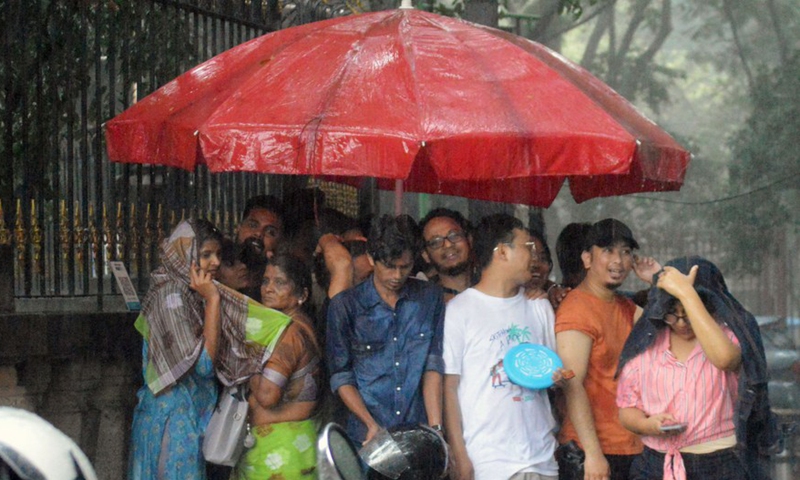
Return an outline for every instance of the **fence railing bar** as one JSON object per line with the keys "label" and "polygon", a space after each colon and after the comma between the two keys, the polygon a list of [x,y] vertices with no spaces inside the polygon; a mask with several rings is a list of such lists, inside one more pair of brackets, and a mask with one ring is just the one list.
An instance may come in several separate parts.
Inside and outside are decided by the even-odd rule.
{"label": "fence railing bar", "polygon": [[[33,280],[32,276],[33,264],[33,255],[30,249],[25,248],[31,240],[31,229],[33,210],[30,206],[30,199],[34,198],[34,192],[28,192],[24,189],[25,193],[21,194],[22,200],[20,211],[22,215],[22,231],[18,233],[22,244],[17,247],[23,249],[22,264],[24,291],[26,295],[32,295]],[[20,103],[21,120],[20,125],[21,148],[20,155],[21,159],[29,158],[30,152],[30,137],[29,112],[28,108],[29,104],[29,99],[27,95],[22,95]],[[21,161],[20,166],[23,182],[27,183],[31,177],[29,162]],[[28,42],[33,40],[26,39],[23,44],[23,49],[28,50]]]}
{"label": "fence railing bar", "polygon": [[[129,164],[115,165],[116,176],[113,180],[114,187],[121,190],[125,209],[126,229],[125,241],[123,245],[123,254],[133,282],[141,277],[138,261],[138,255],[134,255],[138,248],[137,239],[139,227],[137,219],[138,210],[131,201],[130,184],[131,168]],[[109,120],[130,106],[132,86],[130,68],[130,55],[120,55],[121,64],[120,71],[122,81],[120,91],[111,97]],[[122,35],[121,52],[129,52],[130,37],[127,33],[131,30],[131,23],[134,17],[133,15],[120,15],[120,30],[126,34]],[[117,57],[117,52],[115,48],[110,55]],[[112,84],[116,85],[116,76],[113,76]],[[121,101],[118,109],[117,94]]]}
{"label": "fence railing bar", "polygon": [[[123,219],[128,217],[128,207],[127,202],[122,201],[114,194],[117,175],[119,168],[108,161],[106,152],[104,147],[98,156],[98,160],[107,166],[107,173],[103,184],[105,191],[109,193],[110,203],[114,207],[113,228],[113,245],[110,260],[116,260],[121,261],[127,265],[128,257],[126,251],[125,229],[123,227]],[[108,49],[106,53],[107,65],[107,90],[106,95],[109,119],[116,115],[115,107],[116,89],[117,83],[116,54],[117,50],[116,45],[117,39],[115,34],[117,21],[117,15],[109,15]],[[116,282],[111,282],[111,290],[114,294],[118,292]]]}
{"label": "fence railing bar", "polygon": [[90,157],[89,144],[89,87],[87,75],[83,73],[88,71],[88,56],[89,48],[87,44],[88,38],[88,4],[83,3],[79,6],[80,20],[79,24],[81,37],[79,57],[80,73],[80,89],[81,93],[80,100],[80,173],[77,179],[80,187],[80,205],[82,218],[86,220],[87,229],[84,243],[78,248],[83,248],[87,262],[83,272],[83,294],[92,294],[92,274],[96,266],[92,245],[93,224],[94,220],[93,209],[97,207],[91,201],[88,181],[90,177],[87,159]]}
{"label": "fence railing bar", "polygon": [[[66,241],[69,230],[66,206],[66,199],[59,194],[52,208],[53,226],[58,230],[53,235],[53,295],[60,295],[69,291],[67,260],[67,254],[70,243]],[[63,171],[59,145],[58,133],[62,131],[60,122],[61,114],[50,115],[47,120],[50,124],[50,131],[57,135],[47,135],[47,157],[54,160],[48,164],[52,180],[54,192],[62,192],[62,179]],[[51,85],[48,90],[51,96],[57,93],[58,86]],[[54,60],[61,59],[54,55]],[[59,65],[58,71],[63,71]]]}
{"label": "fence railing bar", "polygon": [[[232,232],[247,197],[280,188],[280,181],[271,182],[266,176],[248,173],[211,174],[202,166],[196,172],[176,171],[165,167],[107,163],[102,124],[182,71],[271,28],[262,22],[243,22],[235,16],[264,15],[262,2],[232,9],[234,16],[207,15],[180,2],[148,1],[119,3],[113,12],[108,4],[72,3],[45,16],[39,2],[19,2],[20,18],[39,28],[58,32],[58,45],[31,34],[23,39],[25,53],[35,52],[38,65],[12,108],[4,114],[3,151],[10,160],[3,170],[13,182],[3,194],[6,222],[20,233],[13,241],[11,273],[15,296],[47,298],[96,296],[100,306],[106,294],[116,292],[116,287],[106,267],[109,260],[123,260],[140,292],[147,284],[149,270],[157,264],[157,244],[179,219],[194,214],[217,221],[227,234]],[[150,34],[168,23],[187,27],[174,28],[160,36]],[[6,73],[14,69],[13,56],[5,56]],[[52,49],[49,59],[38,55],[46,48]],[[53,115],[40,108],[45,104],[52,105]],[[223,5],[233,8],[235,2],[229,0]]]}
{"label": "fence railing bar", "polygon": [[[47,164],[44,160],[51,140],[44,133],[46,120],[42,108],[35,108],[35,121],[32,129],[33,147],[33,157],[35,164],[34,170],[36,175],[44,175],[47,170]],[[33,247],[35,252],[39,252],[38,257],[34,255],[34,272],[37,276],[39,295],[45,295],[48,291],[48,284],[52,283],[53,279],[48,270],[52,268],[47,249],[48,232],[40,230],[40,237],[33,240],[37,242]],[[42,47],[37,41],[35,59],[36,59],[34,96],[36,106],[44,105],[44,83],[42,69]],[[47,229],[51,223],[47,220],[50,202],[38,201],[37,210],[38,225],[40,229]],[[37,13],[41,16],[40,6],[37,5]]]}
{"label": "fence railing bar", "polygon": [[173,5],[177,8],[198,14],[208,18],[224,21],[238,23],[249,26],[256,29],[269,31],[271,26],[256,22],[220,13],[205,9],[201,7],[185,3],[172,0],[152,0],[153,2],[168,5]]}
{"label": "fence railing bar", "polygon": [[[0,137],[0,152],[7,161],[0,162],[0,178],[5,178],[7,182],[4,188],[0,189],[0,199],[3,209],[1,220],[5,226],[3,233],[4,244],[0,246],[0,259],[4,264],[0,271],[0,285],[4,297],[16,296],[18,292],[16,282],[16,261],[13,236],[14,214],[14,188],[15,170],[13,158],[14,142],[14,109],[11,104],[12,99],[8,97],[13,90],[14,84],[12,75],[6,75],[0,93],[4,107],[0,112],[2,116]],[[9,28],[4,32],[0,32],[6,45],[12,45],[16,34]],[[3,55],[2,63],[5,73],[13,71],[12,55]],[[0,298],[0,309],[13,308],[13,298]],[[10,21],[16,10],[22,8],[18,5],[11,4],[4,13]]]}

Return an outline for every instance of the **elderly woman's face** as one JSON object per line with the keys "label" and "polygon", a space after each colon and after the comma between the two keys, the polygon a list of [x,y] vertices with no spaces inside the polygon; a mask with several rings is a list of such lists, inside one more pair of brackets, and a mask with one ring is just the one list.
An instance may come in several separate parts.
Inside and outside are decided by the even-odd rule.
{"label": "elderly woman's face", "polygon": [[284,312],[295,308],[306,299],[298,297],[294,292],[295,284],[285,274],[282,269],[274,265],[267,265],[263,278],[261,288],[262,304],[268,307]]}

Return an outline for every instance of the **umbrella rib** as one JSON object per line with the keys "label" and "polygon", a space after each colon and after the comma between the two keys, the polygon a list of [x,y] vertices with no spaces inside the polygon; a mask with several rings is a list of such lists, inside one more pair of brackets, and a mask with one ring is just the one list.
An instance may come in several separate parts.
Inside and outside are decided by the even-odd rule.
{"label": "umbrella rib", "polygon": [[[667,151],[671,152],[666,156],[679,163],[684,170],[688,167],[689,153],[683,149],[671,135],[657,126],[654,122],[645,116],[627,99],[598,79],[597,82],[588,80],[582,75],[584,68],[574,65],[557,52],[553,52],[528,39],[512,37],[508,33],[500,31],[498,37],[521,48],[549,66],[565,80],[583,92],[586,97],[604,111],[620,125],[636,140],[637,146],[633,157],[640,157],[640,162],[647,158],[652,162],[664,156]],[[649,144],[656,146],[657,155],[642,147]],[[560,65],[568,65],[569,68],[556,68]],[[590,74],[590,78],[596,78]]]}
{"label": "umbrella rib", "polygon": [[[405,41],[400,44],[404,54],[402,57],[408,59],[408,69],[411,73],[410,77],[413,79],[413,88],[414,98],[417,112],[417,118],[422,119],[422,113],[419,99],[421,98],[420,90],[420,86],[416,72],[416,51],[412,42],[407,42]],[[401,11],[403,14],[403,19],[399,24],[398,29],[402,29],[409,21],[409,17],[405,15],[405,11]],[[422,148],[425,148],[425,141],[422,142]],[[398,38],[405,38],[401,36]]]}
{"label": "umbrella rib", "polygon": [[[480,65],[482,74],[487,78],[491,77],[493,80],[491,84],[497,98],[503,102],[504,108],[499,110],[504,112],[509,125],[513,125],[515,130],[514,133],[519,134],[525,131],[525,126],[518,121],[521,116],[518,109],[511,100],[505,89],[498,87],[497,76],[493,74],[490,64],[486,62],[483,55],[477,54],[476,50],[468,47],[470,46],[464,42],[459,30],[448,27],[447,23],[452,22],[459,24],[467,24],[470,28],[479,27],[478,30],[487,35],[493,36],[507,42],[505,38],[496,36],[493,29],[479,25],[474,25],[459,19],[452,19],[446,16],[447,22],[441,21],[437,18],[431,16],[427,16],[423,18],[429,23],[444,31],[451,32],[450,38],[462,45],[466,47],[465,50],[471,52],[471,55],[474,60],[474,65]],[[530,155],[526,155],[526,162],[529,163]],[[436,166],[434,163],[433,167],[436,172]]]}
{"label": "umbrella rib", "polygon": [[[331,82],[327,94],[323,96],[324,101],[319,104],[318,113],[302,126],[300,135],[301,139],[309,135],[311,144],[310,155],[306,155],[307,169],[312,169],[311,163],[316,160],[317,138],[331,104],[339,96],[335,93],[343,87],[346,74],[353,66],[357,65],[356,57],[364,52],[360,47],[365,41],[371,37],[370,33],[374,30],[389,24],[399,15],[406,19],[405,11],[397,10],[371,25],[363,32],[358,40],[354,42],[348,52],[356,51],[356,55],[346,54],[341,66],[336,72],[335,77]],[[416,93],[418,93],[418,86],[415,85]],[[298,150],[298,159],[301,154]]]}

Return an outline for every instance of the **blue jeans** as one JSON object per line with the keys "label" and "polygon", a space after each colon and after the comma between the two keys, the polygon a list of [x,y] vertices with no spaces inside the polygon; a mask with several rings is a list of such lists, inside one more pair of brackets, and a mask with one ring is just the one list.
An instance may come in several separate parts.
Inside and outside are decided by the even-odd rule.
{"label": "blue jeans", "polygon": [[[746,480],[747,476],[744,466],[732,447],[707,454],[694,454],[682,453],[688,480],[724,479],[729,480]],[[649,448],[645,447],[643,453],[634,460],[631,469],[631,480],[662,480],[665,454]]]}

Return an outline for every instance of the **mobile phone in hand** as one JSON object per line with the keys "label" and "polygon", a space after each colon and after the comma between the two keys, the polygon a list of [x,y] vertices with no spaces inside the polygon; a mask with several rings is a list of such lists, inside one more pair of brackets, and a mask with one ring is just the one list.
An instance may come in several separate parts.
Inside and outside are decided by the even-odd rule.
{"label": "mobile phone in hand", "polygon": [[685,424],[671,424],[669,425],[662,425],[659,429],[663,432],[680,432],[684,431],[687,427],[687,425]]}

